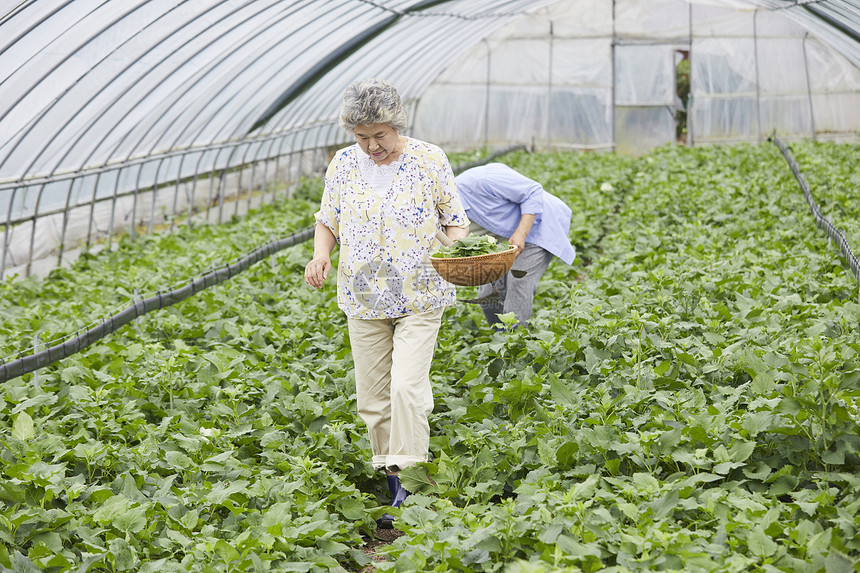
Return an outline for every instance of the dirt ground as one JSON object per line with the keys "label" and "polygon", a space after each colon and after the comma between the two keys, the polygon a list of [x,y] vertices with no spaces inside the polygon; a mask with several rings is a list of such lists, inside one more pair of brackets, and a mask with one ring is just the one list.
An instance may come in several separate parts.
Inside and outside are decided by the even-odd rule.
{"label": "dirt ground", "polygon": [[[360,549],[375,562],[386,561],[386,555],[377,553],[377,548],[391,543],[396,539],[404,534],[404,532],[396,529],[377,529],[374,533],[374,538],[365,538],[365,545]],[[376,569],[372,562],[361,570],[361,573],[373,573]]]}

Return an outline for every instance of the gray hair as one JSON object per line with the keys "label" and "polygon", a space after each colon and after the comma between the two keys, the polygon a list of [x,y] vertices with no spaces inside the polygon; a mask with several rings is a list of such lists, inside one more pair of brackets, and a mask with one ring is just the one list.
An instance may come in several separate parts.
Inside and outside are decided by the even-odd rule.
{"label": "gray hair", "polygon": [[396,131],[403,131],[407,125],[407,117],[400,97],[395,88],[385,81],[376,79],[366,79],[355,82],[347,87],[344,93],[339,121],[339,125],[350,133],[359,125],[386,124]]}

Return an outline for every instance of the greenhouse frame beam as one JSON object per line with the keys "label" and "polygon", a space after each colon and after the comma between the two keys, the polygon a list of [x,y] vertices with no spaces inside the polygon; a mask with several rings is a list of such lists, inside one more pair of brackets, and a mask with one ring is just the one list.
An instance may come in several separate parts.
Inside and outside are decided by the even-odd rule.
{"label": "greenhouse frame beam", "polygon": [[[388,18],[368,29],[339,46],[319,61],[319,63],[304,74],[273,103],[253,124],[247,133],[252,133],[268,123],[278,112],[289,104],[339,64],[357,51],[360,47],[381,34],[398,22],[403,15],[427,9],[451,0],[427,0],[402,12],[395,12]],[[380,8],[384,8],[371,2],[370,4]]]}
{"label": "greenhouse frame beam", "polygon": [[[94,34],[85,40],[81,42],[79,47],[88,45],[95,41],[97,37],[119,21],[127,17],[145,4],[145,0],[141,0],[141,3],[133,6],[133,7],[122,12],[120,17],[105,24]],[[36,81],[32,82],[30,89],[35,89],[41,84],[62,65],[73,58],[77,51],[76,49],[74,52],[70,52],[41,75]],[[26,96],[26,92],[21,94],[15,102],[7,108],[6,112],[0,115],[0,119],[3,119],[17,107],[23,101]],[[3,162],[9,159],[7,155]],[[88,15],[94,13],[92,10]],[[0,161],[0,165],[4,164]]]}
{"label": "greenhouse frame beam", "polygon": [[816,7],[807,4],[803,4],[802,7],[816,17],[845,34],[860,44],[860,32],[846,25],[842,22]]}
{"label": "greenhouse frame beam", "polygon": [[376,37],[394,24],[401,16],[394,15],[349,40],[330,53],[315,66],[309,70],[271,105],[251,127],[248,132],[250,134],[268,123],[276,114],[309,88],[338,64],[357,51],[362,45]]}
{"label": "greenhouse frame beam", "polygon": [[[40,25],[53,16],[58,12],[73,2],[75,0],[67,0],[67,1],[55,7],[52,11],[37,22],[26,29],[21,31],[21,33],[12,40],[8,42],[6,48],[0,51],[0,55],[4,52],[11,46],[27,35]],[[2,18],[0,18],[0,26],[11,17],[13,17],[23,9],[27,7],[23,4],[16,7]]]}
{"label": "greenhouse frame beam", "polygon": [[[425,38],[422,43],[412,42],[410,48],[395,55],[386,54],[384,58],[372,58],[372,54],[357,53],[338,66],[348,66],[344,69],[336,67],[317,85],[310,88],[311,92],[300,95],[274,120],[273,132],[296,128],[301,117],[317,117],[321,113],[331,114],[331,109],[337,109],[338,105],[331,94],[334,90],[333,84],[342,82],[333,75],[354,77],[358,71],[385,69],[404,69],[402,65],[421,55],[423,47],[435,45],[432,38]],[[442,41],[451,41],[455,45],[468,44],[469,40],[485,35],[488,29],[507,21],[512,17],[522,15],[519,9],[513,12],[473,15],[438,13],[429,14],[425,12],[409,14],[413,19],[404,30],[398,30],[393,38],[385,37],[385,41],[398,41],[401,37],[414,38],[415,18],[432,17],[439,19],[440,24],[435,27],[432,34],[442,34]],[[419,94],[428,77],[433,77],[451,63],[447,59],[434,61],[432,68],[423,68],[416,78],[406,74],[398,81],[397,90],[405,100],[412,94]],[[453,27],[442,20],[453,19],[469,23],[466,28]],[[325,122],[336,122],[336,117],[329,114]],[[336,97],[340,97],[342,88],[338,87]],[[397,26],[406,25],[401,21]]]}
{"label": "greenhouse frame beam", "polygon": [[[56,163],[54,170],[56,170],[56,166],[62,165],[63,161],[79,143],[83,141],[86,136],[89,132],[89,128],[99,117],[95,116],[92,122],[81,133],[75,141],[75,145],[70,146],[60,159]],[[39,162],[43,160],[43,157],[52,143],[48,140],[45,145],[34,155],[26,171],[28,171]],[[140,79],[130,85],[119,94],[110,104],[112,106],[116,101],[134,88],[143,79]],[[78,113],[86,109],[97,97],[99,93],[93,93],[91,97],[85,101],[78,109]],[[114,78],[121,76],[134,66],[135,62],[130,62],[116,74]],[[62,133],[71,123],[76,115],[71,115],[65,123],[56,133]],[[142,53],[141,57],[148,55],[156,48],[152,46]],[[91,151],[91,153],[101,145],[102,141],[110,135],[108,132]],[[59,100],[52,103],[46,110],[52,109],[58,102]],[[112,51],[106,58],[114,55],[119,48],[116,50]],[[142,30],[149,29],[149,25]],[[13,150],[17,148],[17,143]]]}
{"label": "greenhouse frame beam", "polygon": [[[189,123],[182,127],[175,124],[188,109],[187,105],[180,113],[174,114],[174,118],[167,128],[162,129],[163,133],[154,141],[147,153],[152,154],[156,153],[156,147],[162,139],[166,133],[176,132],[175,138],[166,145],[167,149],[173,149],[180,145],[182,138],[189,133],[188,128],[193,124]],[[293,6],[258,32],[265,31],[282,24],[301,10],[311,6],[311,1],[301,5]],[[213,101],[228,91],[230,84],[236,78],[232,78],[224,86],[210,97],[206,104],[207,106]],[[186,95],[190,93],[202,82],[206,80],[208,73],[198,78],[183,90],[182,95]],[[293,30],[276,44],[261,52],[265,54],[277,48],[280,44],[288,41],[296,34],[297,30]],[[209,121],[201,125],[190,139],[195,142],[210,125]],[[145,133],[140,136],[138,146],[142,144],[155,128],[158,122],[154,122]],[[227,99],[211,116],[214,117],[239,94],[235,94]],[[219,65],[229,58],[230,54],[226,52],[219,57]],[[172,110],[181,101],[177,99],[168,109]],[[227,140],[232,136],[228,133]],[[168,114],[166,109],[163,116]]]}
{"label": "greenhouse frame beam", "polygon": [[[177,72],[190,61],[215,44],[214,39],[187,56],[184,60],[179,61],[177,66],[170,71],[170,77]],[[210,74],[216,67],[212,62],[221,63],[228,54],[224,53],[208,64],[213,67],[182,90],[181,95],[187,94]],[[168,111],[176,105],[178,100],[172,103],[167,109],[163,110],[156,120],[139,136],[135,146],[140,146],[144,140],[148,137],[161,119],[168,115]],[[270,6],[234,22],[230,32],[249,22],[254,18],[272,6]],[[116,143],[108,155],[112,157],[129,139],[132,132],[128,132]],[[144,77],[141,77],[128,87],[112,104],[113,105],[123,96],[138,84],[144,81]],[[109,138],[111,133],[107,132],[92,150],[93,153],[103,145]],[[219,18],[218,23],[228,21],[229,16],[241,13],[238,8]],[[277,20],[278,23],[296,12],[291,10],[286,12],[285,16]],[[161,84],[150,87],[146,95],[153,93]],[[123,121],[132,114],[133,110],[129,109],[121,119]],[[147,155],[156,155],[155,148],[150,148]],[[214,96],[220,95],[227,87],[223,86]],[[178,145],[178,138],[169,149],[172,149]],[[299,7],[303,8],[311,3],[307,2]],[[163,61],[165,61],[171,56],[167,55]],[[188,44],[187,40],[183,46]],[[91,159],[91,154],[87,159]]]}
{"label": "greenhouse frame beam", "polygon": [[[291,63],[287,61],[277,68],[277,72],[271,74],[271,77],[266,80],[260,85],[259,89],[267,88],[271,83],[277,81],[280,74],[284,73]],[[218,110],[218,113],[238,96],[243,95],[237,93],[230,97]],[[192,139],[197,140],[208,126],[208,125],[202,125]],[[249,122],[255,112],[250,112],[242,117],[242,124]],[[177,145],[182,135],[183,131],[169,146],[171,148]],[[289,39],[298,34],[300,30],[295,30],[290,35],[282,41]],[[313,48],[310,46],[299,52],[299,55],[303,55]],[[250,135],[254,130],[252,129],[243,135]],[[271,130],[267,133],[273,133],[279,130]],[[344,25],[339,25],[338,29],[344,28]],[[217,136],[222,136],[221,132],[218,132]],[[265,51],[273,50],[270,48]],[[350,22],[346,22],[347,26]]]}

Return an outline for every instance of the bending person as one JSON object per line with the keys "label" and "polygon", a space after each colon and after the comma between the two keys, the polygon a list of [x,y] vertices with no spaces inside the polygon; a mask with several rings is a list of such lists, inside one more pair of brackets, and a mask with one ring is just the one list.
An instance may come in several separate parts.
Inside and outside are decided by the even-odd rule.
{"label": "bending person", "polygon": [[562,200],[546,191],[535,181],[500,163],[491,163],[466,170],[455,178],[458,190],[474,231],[486,230],[518,247],[519,251],[510,272],[490,285],[482,285],[478,291],[483,313],[491,326],[500,325],[499,314],[514,312],[520,325],[527,325],[531,317],[534,298],[540,280],[554,256],[571,265],[575,257],[575,250],[568,238],[572,211]]}

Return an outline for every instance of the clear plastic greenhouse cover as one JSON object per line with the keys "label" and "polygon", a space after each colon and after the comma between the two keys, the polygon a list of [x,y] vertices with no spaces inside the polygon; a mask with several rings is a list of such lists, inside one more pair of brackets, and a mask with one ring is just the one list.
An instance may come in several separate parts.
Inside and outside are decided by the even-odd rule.
{"label": "clear plastic greenhouse cover", "polygon": [[[856,140],[860,129],[860,0],[374,0],[128,1],[68,0],[0,3],[0,276],[36,272],[35,262],[43,259],[58,264],[75,252],[109,242],[119,232],[144,232],[201,216],[214,221],[240,211],[240,197],[248,204],[275,199],[276,190],[325,165],[329,149],[350,141],[335,121],[344,86],[361,77],[384,77],[398,88],[410,111],[409,134],[457,150],[524,143],[547,149],[601,149],[637,153],[675,140],[682,131],[686,145],[763,140],[775,130],[784,138]],[[683,100],[676,89],[679,63],[690,65],[690,91]]]}

